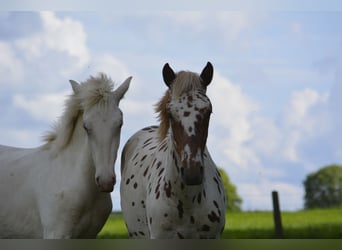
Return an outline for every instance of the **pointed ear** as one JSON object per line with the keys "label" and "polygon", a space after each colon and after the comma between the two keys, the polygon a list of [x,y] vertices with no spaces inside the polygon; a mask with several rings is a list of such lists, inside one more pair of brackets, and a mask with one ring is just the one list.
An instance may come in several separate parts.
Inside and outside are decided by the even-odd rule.
{"label": "pointed ear", "polygon": [[130,84],[132,77],[133,76],[128,77],[114,92],[114,94],[118,101],[119,102],[123,97],[127,91],[130,85]]}
{"label": "pointed ear", "polygon": [[163,79],[167,86],[170,87],[172,83],[176,77],[176,75],[172,69],[169,65],[170,64],[166,63],[163,68],[162,71]]}
{"label": "pointed ear", "polygon": [[214,72],[213,65],[209,62],[207,62],[207,65],[205,67],[202,71],[200,75],[200,76],[203,81],[203,83],[205,87],[209,85],[212,80],[213,76],[213,70]]}
{"label": "pointed ear", "polygon": [[73,80],[69,80],[70,83],[75,94],[77,94],[79,91],[80,84],[77,82]]}

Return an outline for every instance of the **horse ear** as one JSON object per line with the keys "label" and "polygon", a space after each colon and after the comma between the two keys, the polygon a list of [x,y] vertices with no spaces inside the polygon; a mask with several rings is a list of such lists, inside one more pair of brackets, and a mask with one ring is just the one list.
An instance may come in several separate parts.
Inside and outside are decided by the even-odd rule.
{"label": "horse ear", "polygon": [[69,80],[70,83],[75,94],[77,94],[79,91],[80,84],[77,82],[73,80]]}
{"label": "horse ear", "polygon": [[208,86],[212,80],[213,76],[213,70],[214,72],[213,65],[209,62],[208,61],[205,67],[202,71],[200,75],[201,79],[203,80],[203,84],[206,86]]}
{"label": "horse ear", "polygon": [[127,91],[130,85],[130,84],[132,77],[133,76],[128,77],[114,92],[114,94],[118,101],[120,101],[123,97]]}
{"label": "horse ear", "polygon": [[176,76],[173,70],[169,65],[167,62],[164,66],[162,71],[163,79],[167,86],[170,87],[172,83],[176,77]]}

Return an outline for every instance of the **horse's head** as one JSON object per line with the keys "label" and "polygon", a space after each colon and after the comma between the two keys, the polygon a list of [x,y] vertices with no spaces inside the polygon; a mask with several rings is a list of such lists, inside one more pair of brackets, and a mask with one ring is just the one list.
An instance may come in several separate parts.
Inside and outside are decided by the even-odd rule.
{"label": "horse's head", "polygon": [[119,103],[129,87],[131,77],[127,78],[115,91],[112,91],[112,85],[110,84],[101,85],[101,81],[105,81],[110,82],[110,79],[101,74],[100,78],[90,78],[92,82],[87,85],[89,86],[83,86],[74,81],[71,80],[72,87],[76,95],[80,100],[83,111],[83,127],[87,137],[87,142],[90,149],[90,155],[95,168],[95,182],[101,192],[112,192],[116,182],[116,178],[114,170],[114,166],[120,141],[121,127],[123,123],[122,113],[119,107]]}
{"label": "horse's head", "polygon": [[169,100],[166,106],[166,110],[175,143],[176,152],[181,163],[180,170],[183,181],[188,185],[198,185],[202,183],[203,179],[204,166],[203,161],[206,144],[210,115],[212,112],[212,108],[210,100],[206,95],[206,89],[213,77],[213,68],[209,61],[200,75],[190,72],[179,72],[176,75],[167,63],[163,69],[163,77],[165,82],[169,88]]}

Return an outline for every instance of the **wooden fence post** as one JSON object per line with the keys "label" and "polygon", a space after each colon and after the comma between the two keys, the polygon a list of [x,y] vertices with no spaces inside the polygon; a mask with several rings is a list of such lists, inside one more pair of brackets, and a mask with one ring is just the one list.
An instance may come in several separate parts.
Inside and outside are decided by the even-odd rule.
{"label": "wooden fence post", "polygon": [[272,191],[273,210],[274,223],[275,227],[275,237],[278,238],[283,238],[283,232],[281,219],[281,215],[279,203],[278,192],[276,191]]}

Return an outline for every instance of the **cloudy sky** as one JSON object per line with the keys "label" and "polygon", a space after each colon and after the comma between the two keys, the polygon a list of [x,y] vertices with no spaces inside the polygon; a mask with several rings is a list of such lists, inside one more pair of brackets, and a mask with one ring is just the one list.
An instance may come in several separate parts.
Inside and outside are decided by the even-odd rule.
{"label": "cloudy sky", "polygon": [[[82,81],[99,72],[105,72],[118,84],[132,74],[133,78],[129,91],[120,105],[124,115],[120,152],[127,139],[140,128],[158,123],[152,107],[167,89],[161,78],[161,68],[167,61],[176,70],[188,70],[200,72],[208,61],[213,63],[215,71],[213,81],[207,91],[213,105],[208,141],[208,147],[215,162],[227,172],[243,200],[243,210],[268,210],[272,209],[271,190],[279,190],[281,209],[294,210],[303,208],[304,187],[302,183],[307,174],[331,163],[342,164],[342,117],[340,111],[342,103],[342,11],[227,11],[202,9],[191,11],[142,10],[104,11],[34,11],[28,12],[0,11],[0,144],[22,147],[36,147],[42,144],[41,138],[61,113],[66,96],[71,93],[69,79]],[[114,209],[120,210],[119,183],[112,194]],[[120,157],[118,157],[115,169],[119,179]]]}

